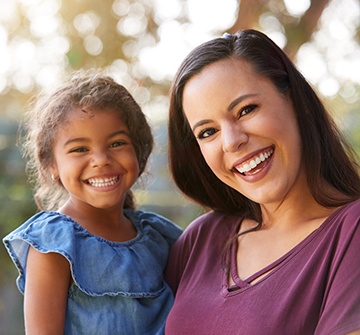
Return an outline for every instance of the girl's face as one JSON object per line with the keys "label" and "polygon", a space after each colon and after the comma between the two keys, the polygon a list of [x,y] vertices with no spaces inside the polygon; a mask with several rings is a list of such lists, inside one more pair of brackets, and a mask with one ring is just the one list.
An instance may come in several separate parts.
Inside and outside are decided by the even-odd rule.
{"label": "girl's face", "polygon": [[301,141],[296,118],[292,103],[289,97],[278,92],[273,84],[267,78],[257,75],[248,63],[242,60],[226,59],[206,66],[201,72],[190,79],[185,86],[183,94],[183,106],[185,115],[196,138],[204,158],[211,169],[219,179],[245,196],[254,201],[261,204],[278,204],[295,191],[299,196],[306,186],[305,175],[301,160]]}
{"label": "girl's face", "polygon": [[56,178],[60,178],[61,183],[68,192],[73,203],[80,206],[89,206],[104,209],[118,206],[122,207],[125,195],[137,179],[140,173],[138,162],[128,129],[121,119],[118,112],[111,109],[83,111],[77,107],[69,112],[65,122],[61,127],[55,138],[53,149],[54,158],[53,173]]}

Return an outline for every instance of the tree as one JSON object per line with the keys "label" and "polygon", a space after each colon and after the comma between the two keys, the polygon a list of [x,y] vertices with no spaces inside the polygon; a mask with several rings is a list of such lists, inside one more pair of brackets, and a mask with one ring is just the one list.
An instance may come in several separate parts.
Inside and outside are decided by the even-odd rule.
{"label": "tree", "polygon": [[310,40],[313,34],[317,30],[319,20],[325,8],[329,4],[330,0],[312,0],[307,10],[299,17],[290,15],[283,0],[274,1],[252,0],[239,0],[238,14],[235,23],[229,28],[229,32],[233,33],[239,30],[247,28],[259,28],[259,19],[262,15],[267,14],[274,16],[278,19],[282,26],[287,42],[284,49],[290,56],[294,57],[301,46],[302,45]]}
{"label": "tree", "polygon": [[[182,36],[169,36],[175,47],[164,47],[179,54],[180,45],[190,49],[193,43],[189,37],[198,37],[188,32],[197,24],[191,21],[188,4],[193,0],[164,0],[160,1],[136,0],[61,0],[47,0],[25,1],[16,0],[1,2],[0,21],[0,195],[1,200],[0,221],[0,232],[2,236],[32,214],[35,208],[24,172],[24,165],[15,143],[18,122],[31,96],[41,89],[50,87],[59,80],[64,72],[93,67],[105,68],[127,87],[148,114],[166,114],[168,93],[171,75],[159,78],[151,73],[142,62],[140,56],[145,49],[154,49],[163,42],[164,32],[171,24]],[[232,0],[238,3],[236,14],[230,13],[228,26],[207,31],[203,36],[209,38],[220,35],[224,32],[234,32],[240,29],[253,28],[282,34],[285,38],[285,49],[295,61],[300,47],[311,41],[319,30],[321,18],[328,5],[341,2],[334,0],[312,0],[305,11],[295,15],[291,13],[286,0]],[[143,203],[149,206],[159,204],[164,206],[153,207],[178,222],[182,215],[184,225],[190,221],[191,217],[200,214],[196,207],[191,211],[188,203],[179,196],[172,184],[166,168],[166,126],[164,119],[159,123],[154,122],[154,133],[161,144],[153,159],[159,165],[153,168],[156,182],[151,185],[149,194],[143,196]],[[341,84],[345,87],[344,99],[340,98],[331,101],[344,119],[347,113],[350,132],[354,141],[359,141],[358,112],[359,108],[359,83],[349,83],[344,80]],[[204,0],[201,15],[206,17],[208,7],[213,4],[223,5],[223,0]],[[359,43],[360,31],[360,20],[357,20],[353,35]],[[167,16],[159,14],[161,8],[156,6],[172,6]],[[10,264],[4,249],[0,250],[0,258]],[[357,0],[345,0],[355,6],[359,6]],[[8,274],[6,265],[1,275]],[[294,3],[304,2],[299,0],[290,0]],[[349,103],[348,107],[344,102],[345,97]],[[166,64],[158,64],[159,69]]]}

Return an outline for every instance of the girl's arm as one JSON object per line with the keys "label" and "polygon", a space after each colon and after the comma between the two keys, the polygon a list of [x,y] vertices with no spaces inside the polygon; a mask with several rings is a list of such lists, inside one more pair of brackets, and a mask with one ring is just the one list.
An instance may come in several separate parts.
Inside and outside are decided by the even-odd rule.
{"label": "girl's arm", "polygon": [[42,253],[30,247],[27,260],[26,281],[24,297],[24,310],[26,335],[37,334],[35,335],[49,334],[54,335],[59,334],[64,335],[64,328],[67,299],[71,276],[69,262],[62,255],[55,253]]}

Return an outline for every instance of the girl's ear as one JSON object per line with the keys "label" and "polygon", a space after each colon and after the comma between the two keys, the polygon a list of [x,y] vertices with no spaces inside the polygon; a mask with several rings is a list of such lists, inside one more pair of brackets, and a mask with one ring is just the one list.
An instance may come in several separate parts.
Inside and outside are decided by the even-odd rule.
{"label": "girl's ear", "polygon": [[59,175],[58,170],[55,164],[54,163],[51,167],[50,172],[51,170],[51,178],[54,182],[55,181],[59,180]]}

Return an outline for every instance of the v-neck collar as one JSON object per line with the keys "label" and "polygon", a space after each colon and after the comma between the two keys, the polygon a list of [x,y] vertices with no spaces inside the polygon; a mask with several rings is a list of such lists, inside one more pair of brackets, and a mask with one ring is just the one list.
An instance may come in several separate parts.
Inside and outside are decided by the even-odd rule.
{"label": "v-neck collar", "polygon": [[[228,254],[228,259],[230,260],[229,269],[234,284],[230,286],[228,280],[229,272],[225,271],[222,276],[222,293],[225,297],[235,295],[245,290],[250,289],[261,283],[268,278],[273,275],[315,238],[327,225],[329,221],[343,206],[336,210],[324,220],[322,224],[299,243],[282,256],[262,269],[256,272],[246,279],[241,279],[238,275],[236,256],[238,245],[238,241],[236,240],[229,249]],[[238,231],[241,223],[234,226],[233,234]],[[252,282],[262,276],[264,277],[260,279],[252,284]]]}

